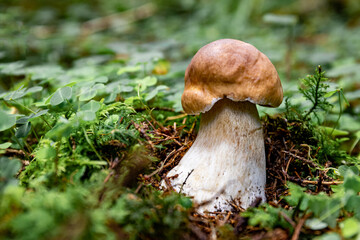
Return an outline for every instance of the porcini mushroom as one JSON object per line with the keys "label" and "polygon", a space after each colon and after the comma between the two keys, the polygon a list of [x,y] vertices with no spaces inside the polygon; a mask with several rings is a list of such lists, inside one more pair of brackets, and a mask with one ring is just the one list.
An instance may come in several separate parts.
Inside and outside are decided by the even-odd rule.
{"label": "porcini mushroom", "polygon": [[173,188],[177,191],[193,197],[196,203],[208,203],[200,208],[200,211],[222,211],[231,209],[230,203],[235,200],[241,207],[246,209],[259,197],[265,202],[266,165],[264,141],[262,127],[255,104],[272,107],[276,107],[281,104],[283,96],[281,83],[275,67],[266,56],[250,44],[235,39],[221,39],[208,44],[201,48],[192,59],[185,72],[185,87],[182,97],[182,105],[185,112],[189,114],[197,114],[202,113],[198,135],[194,143],[175,168],[170,171],[167,176]]}

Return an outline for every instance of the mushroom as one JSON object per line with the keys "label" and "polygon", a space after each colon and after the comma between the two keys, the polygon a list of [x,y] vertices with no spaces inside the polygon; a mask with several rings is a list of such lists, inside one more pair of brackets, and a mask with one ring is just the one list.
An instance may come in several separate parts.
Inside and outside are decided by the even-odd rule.
{"label": "mushroom", "polygon": [[193,197],[196,203],[208,203],[200,207],[199,211],[218,211],[231,210],[231,202],[236,202],[245,210],[259,197],[265,202],[266,164],[264,140],[262,127],[255,104],[271,107],[276,107],[281,104],[283,97],[281,82],[274,66],[266,56],[250,44],[235,39],[221,39],[208,44],[201,48],[192,59],[185,72],[185,87],[182,97],[182,104],[184,111],[188,114],[196,115],[202,113],[198,135],[193,144],[178,164],[167,175],[171,185],[177,191]]}

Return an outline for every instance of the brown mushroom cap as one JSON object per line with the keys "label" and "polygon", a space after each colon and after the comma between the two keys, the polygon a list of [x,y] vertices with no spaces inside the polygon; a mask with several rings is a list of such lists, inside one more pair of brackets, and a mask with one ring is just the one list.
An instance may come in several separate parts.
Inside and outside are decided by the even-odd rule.
{"label": "brown mushroom cap", "polygon": [[185,77],[185,88],[182,97],[182,105],[185,112],[189,114],[197,114],[210,110],[214,103],[219,100],[226,97],[234,101],[247,101],[264,106],[276,107],[281,104],[283,97],[283,93],[281,83],[276,69],[267,57],[253,46],[247,43],[238,40],[230,39],[222,39],[210,43],[201,48],[193,58],[186,70]]}

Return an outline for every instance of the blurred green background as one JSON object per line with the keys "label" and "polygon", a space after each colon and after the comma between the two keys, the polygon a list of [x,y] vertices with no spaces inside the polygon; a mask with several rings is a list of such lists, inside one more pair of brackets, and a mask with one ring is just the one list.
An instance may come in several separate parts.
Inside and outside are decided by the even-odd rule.
{"label": "blurred green background", "polygon": [[[276,67],[282,80],[286,96],[290,97],[293,104],[304,104],[298,93],[299,78],[311,74],[317,65],[321,65],[330,81],[331,88],[342,87],[350,104],[344,107],[344,111],[338,128],[356,133],[360,128],[360,0],[275,0],[271,1],[259,0],[225,0],[221,1],[203,0],[187,0],[179,1],[157,0],[150,1],[134,0],[130,1],[110,0],[65,0],[59,1],[29,0],[7,1],[0,2],[0,62],[4,63],[20,61],[28,66],[43,65],[54,65],[65,69],[86,63],[102,64],[110,60],[124,61],[131,64],[148,61],[152,59],[164,59],[164,63],[157,67],[171,79],[167,85],[177,90],[172,99],[177,110],[182,110],[179,102],[183,86],[183,74],[191,58],[202,45],[221,38],[233,38],[249,42],[267,55]],[[0,91],[8,91],[17,79],[7,79],[2,75]],[[336,121],[339,110],[338,98],[334,97],[332,102],[335,106],[328,117],[329,121]],[[270,109],[265,111],[272,113],[279,110]],[[17,65],[13,64],[11,70],[16,70]]]}
{"label": "blurred green background", "polygon": [[[285,77],[291,79],[313,70],[314,65],[323,64],[327,69],[356,62],[360,57],[359,26],[360,2],[356,0],[289,0],[285,1],[245,0],[229,0],[219,1],[201,0],[167,1],[163,0],[145,1],[136,0],[130,1],[108,0],[102,1],[66,0],[60,1],[1,1],[0,29],[1,45],[1,61],[26,60],[33,64],[41,62],[58,62],[69,66],[75,58],[97,54],[127,54],[130,50],[125,44],[152,44],[144,47],[162,51],[170,61],[177,61],[191,57],[199,47],[211,41],[221,38],[236,38],[253,44],[267,55],[274,63]],[[165,51],[174,48],[174,51]]]}

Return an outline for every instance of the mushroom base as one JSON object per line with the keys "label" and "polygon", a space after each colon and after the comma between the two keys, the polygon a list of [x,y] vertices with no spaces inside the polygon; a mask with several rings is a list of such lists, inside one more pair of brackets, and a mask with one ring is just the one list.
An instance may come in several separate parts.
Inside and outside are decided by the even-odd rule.
{"label": "mushroom base", "polygon": [[167,177],[169,178],[173,188],[177,191],[193,197],[195,202],[201,205],[199,211],[218,211],[231,210],[231,202],[246,209],[259,197],[265,202],[266,167],[264,141],[262,127],[255,104],[248,102],[235,102],[225,98],[215,103],[211,110],[203,114],[201,119],[199,132],[196,140],[177,166],[168,173]]}

